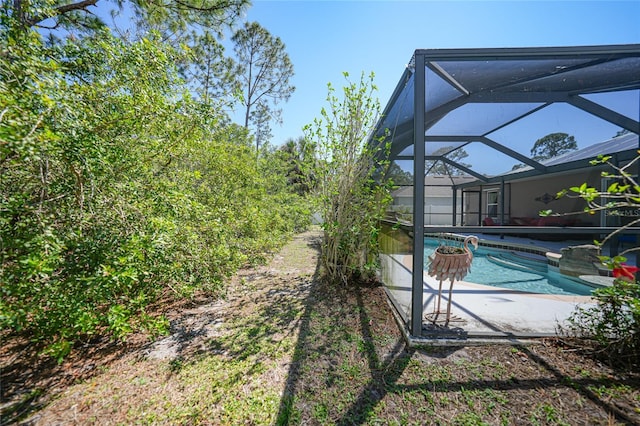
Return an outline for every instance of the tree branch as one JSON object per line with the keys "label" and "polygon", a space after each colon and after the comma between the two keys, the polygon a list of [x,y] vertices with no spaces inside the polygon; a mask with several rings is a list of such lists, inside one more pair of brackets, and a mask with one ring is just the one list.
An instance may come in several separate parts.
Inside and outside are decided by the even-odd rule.
{"label": "tree branch", "polygon": [[98,0],[84,0],[79,2],[63,5],[55,8],[49,13],[44,14],[37,16],[35,16],[29,19],[25,19],[25,24],[29,26],[34,26],[43,21],[47,19],[62,15],[69,12],[77,10],[83,10],[90,6],[95,6]]}
{"label": "tree branch", "polygon": [[206,12],[214,12],[224,10],[232,6],[236,6],[235,2],[224,2],[209,6],[201,7],[179,0],[175,0],[175,4],[183,8],[183,10],[192,10]]}

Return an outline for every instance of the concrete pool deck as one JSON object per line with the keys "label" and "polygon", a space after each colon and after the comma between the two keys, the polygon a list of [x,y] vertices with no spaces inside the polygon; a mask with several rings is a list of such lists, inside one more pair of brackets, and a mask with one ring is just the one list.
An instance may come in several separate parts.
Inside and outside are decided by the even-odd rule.
{"label": "concrete pool deck", "polygon": [[[444,323],[448,299],[449,281],[443,281],[440,313],[435,319],[434,312],[440,282],[424,273],[423,278],[422,304],[423,308],[423,338],[428,339],[456,338],[473,339],[493,339],[497,338],[520,339],[554,336],[558,335],[560,327],[567,326],[569,318],[576,308],[594,306],[594,300],[589,296],[556,295],[531,293],[472,283],[463,280],[454,282],[452,294],[451,319],[447,327]],[[385,266],[388,276],[382,278],[385,283],[395,283],[395,285],[385,285],[390,300],[400,316],[399,320],[407,324],[410,317],[411,299],[411,274],[412,256],[408,254],[398,254],[383,257],[382,261]],[[534,241],[536,247],[544,247],[553,252],[559,252],[559,248],[568,246],[566,241],[561,243]],[[521,238],[516,242],[522,244],[525,239]],[[496,279],[505,279],[497,276]]]}
{"label": "concrete pool deck", "polygon": [[[423,290],[423,328],[426,334],[442,334],[445,328],[454,333],[463,333],[469,336],[500,337],[507,336],[540,337],[556,335],[559,325],[566,325],[567,320],[576,307],[593,305],[593,299],[588,296],[566,296],[528,293],[461,281],[454,282],[452,294],[451,320],[447,328],[444,324],[448,299],[449,282],[443,282],[443,286],[440,313],[433,325],[439,282],[434,278],[425,276]],[[386,286],[395,305],[408,319],[411,305],[411,286],[401,287]]]}

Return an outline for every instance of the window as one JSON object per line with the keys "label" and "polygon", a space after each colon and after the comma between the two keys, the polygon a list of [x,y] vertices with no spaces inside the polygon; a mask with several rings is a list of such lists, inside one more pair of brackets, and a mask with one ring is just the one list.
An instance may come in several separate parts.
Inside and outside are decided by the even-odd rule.
{"label": "window", "polygon": [[486,212],[487,216],[493,219],[498,219],[498,200],[499,190],[491,190],[486,192]]}

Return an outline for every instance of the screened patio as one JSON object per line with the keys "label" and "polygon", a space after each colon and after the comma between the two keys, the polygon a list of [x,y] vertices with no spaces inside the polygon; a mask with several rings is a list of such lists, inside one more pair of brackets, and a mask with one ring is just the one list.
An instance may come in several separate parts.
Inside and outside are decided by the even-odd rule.
{"label": "screened patio", "polygon": [[[588,163],[596,156],[610,152],[597,152],[603,141],[624,137],[627,144],[612,157],[618,166],[623,166],[637,156],[640,113],[640,45],[528,48],[416,50],[383,112],[373,137],[390,141],[391,168],[412,182],[404,182],[403,194],[411,194],[411,202],[401,210],[390,211],[383,225],[381,275],[399,317],[413,339],[429,335],[429,327],[425,327],[425,311],[433,300],[425,297],[426,285],[424,235],[450,233],[496,238],[525,236],[535,241],[537,236],[551,236],[550,240],[587,240],[612,233],[618,227],[592,217],[580,217],[573,223],[550,226],[543,224],[513,223],[514,210],[528,203],[529,212],[552,208],[559,214],[580,211],[584,205],[545,204],[557,191],[549,181],[565,185],[570,174],[582,179],[581,171],[600,174],[600,170]],[[531,150],[537,140],[556,132],[572,136],[582,153],[593,147],[593,154],[559,163],[531,158]],[[450,182],[450,205],[447,224],[431,225],[429,207],[436,191],[426,183],[424,178],[436,175]],[[510,204],[514,191],[509,189],[518,182],[527,182],[525,189],[514,194],[527,193],[529,201]],[[493,335],[508,336],[527,335],[493,327]],[[470,336],[463,323],[460,327],[446,327],[463,336]],[[400,302],[398,294],[388,289],[403,291],[411,301]],[[636,239],[640,231],[637,227],[629,231]],[[453,292],[454,314],[458,296]],[[485,226],[487,217],[491,219],[491,226]],[[618,250],[617,240],[610,250]],[[638,168],[634,166],[633,174],[638,175]]]}

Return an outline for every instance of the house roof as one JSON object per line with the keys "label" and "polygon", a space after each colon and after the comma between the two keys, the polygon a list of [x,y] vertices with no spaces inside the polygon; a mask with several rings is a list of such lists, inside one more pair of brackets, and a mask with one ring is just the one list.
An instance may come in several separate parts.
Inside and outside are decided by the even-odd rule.
{"label": "house roof", "polygon": [[[639,147],[639,138],[637,134],[629,133],[595,144],[579,150],[573,151],[540,162],[547,168],[547,173],[551,173],[584,168],[591,167],[591,161],[601,155],[616,155],[619,160],[625,161],[634,158],[637,154]],[[493,180],[505,177],[519,177],[529,174],[534,169],[529,166],[525,166],[518,169],[509,171],[497,176],[493,176]]]}
{"label": "house roof", "polygon": [[[589,146],[585,148],[567,153],[541,162],[545,167],[545,175],[585,169],[593,169],[595,166],[590,162],[600,155],[610,155],[615,157],[615,162],[620,163],[624,163],[632,160],[638,156],[640,140],[638,134],[629,133]],[[529,166],[525,166],[485,179],[476,179],[472,182],[466,182],[456,186],[462,188],[466,188],[478,186],[484,184],[497,184],[502,181],[512,181],[522,179],[526,179],[541,175],[538,171]],[[609,166],[603,165],[598,166],[604,168]]]}
{"label": "house roof", "polygon": [[558,165],[586,159],[591,160],[595,158],[599,155],[609,155],[631,150],[638,150],[639,146],[638,134],[628,133],[603,142],[597,143],[588,147],[561,155],[541,162],[546,166]]}
{"label": "house roof", "polygon": [[[417,152],[427,160],[441,161],[481,180],[489,180],[493,174],[481,172],[483,166],[501,164],[506,171],[514,164],[523,163],[540,175],[546,172],[548,165],[530,159],[528,150],[545,129],[552,124],[581,131],[590,127],[582,120],[597,120],[594,129],[604,123],[611,126],[604,131],[614,134],[617,130],[624,129],[637,135],[640,130],[640,44],[623,45],[526,48],[472,49],[420,49],[415,51],[386,107],[374,133],[378,137],[386,135],[391,144],[390,160],[413,160]],[[456,155],[462,149],[468,152],[473,151],[480,146],[490,160],[465,166]],[[581,145],[592,145],[603,138],[584,140],[598,137],[593,131],[580,138]],[[624,108],[617,107],[613,97],[623,99]],[[473,153],[464,159],[465,164],[474,157]],[[416,140],[425,146],[415,149]],[[540,116],[540,122],[532,121]]]}

